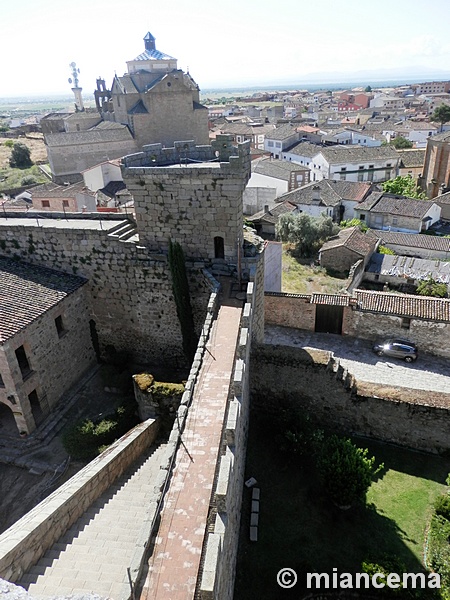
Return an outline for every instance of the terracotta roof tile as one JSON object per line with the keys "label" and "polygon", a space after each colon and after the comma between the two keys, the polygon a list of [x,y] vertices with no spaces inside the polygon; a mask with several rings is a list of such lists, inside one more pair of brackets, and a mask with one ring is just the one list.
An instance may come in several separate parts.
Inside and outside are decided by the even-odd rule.
{"label": "terracotta roof tile", "polygon": [[0,257],[0,345],[16,334],[81,286],[87,281],[83,278],[56,271],[51,269]]}
{"label": "terracotta roof tile", "polygon": [[417,318],[426,320],[450,322],[450,299],[445,299],[428,297],[411,295],[400,295],[383,292],[379,292],[356,290],[354,293],[357,299],[359,309],[363,311],[374,312],[379,312],[387,314],[393,314],[413,318]]}

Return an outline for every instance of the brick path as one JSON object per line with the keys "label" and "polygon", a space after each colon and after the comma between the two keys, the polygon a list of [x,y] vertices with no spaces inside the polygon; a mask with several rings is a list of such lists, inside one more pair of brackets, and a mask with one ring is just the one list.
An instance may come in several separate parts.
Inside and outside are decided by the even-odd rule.
{"label": "brick path", "polygon": [[218,453],[240,322],[242,303],[230,301],[220,307],[208,347],[212,355],[206,353],[182,438],[183,443],[178,450],[171,484],[167,492],[161,517],[161,522],[153,553],[149,563],[149,572],[142,591],[141,600],[190,600],[194,595],[206,525],[214,475]]}

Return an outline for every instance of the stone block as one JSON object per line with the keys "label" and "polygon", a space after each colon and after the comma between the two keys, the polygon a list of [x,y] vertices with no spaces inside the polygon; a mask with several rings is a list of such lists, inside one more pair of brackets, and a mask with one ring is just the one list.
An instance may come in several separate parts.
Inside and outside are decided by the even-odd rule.
{"label": "stone block", "polygon": [[258,527],[256,526],[251,526],[250,529],[250,541],[257,542],[258,538]]}

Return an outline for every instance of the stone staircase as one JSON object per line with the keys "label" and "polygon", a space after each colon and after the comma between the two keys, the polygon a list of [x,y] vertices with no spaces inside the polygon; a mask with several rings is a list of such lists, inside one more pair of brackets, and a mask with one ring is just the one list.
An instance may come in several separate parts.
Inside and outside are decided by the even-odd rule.
{"label": "stone staircase", "polygon": [[139,237],[137,232],[137,228],[134,222],[128,221],[122,221],[108,231],[108,236],[112,238],[116,239],[122,242],[130,242],[134,243],[139,241]]}
{"label": "stone staircase", "polygon": [[26,588],[35,599],[58,595],[80,594],[93,593],[116,600],[131,594],[128,585],[127,569],[130,565],[142,525],[146,521],[147,510],[154,496],[155,483],[160,472],[160,465],[164,464],[168,450],[166,443],[148,450],[128,471],[91,505],[90,509],[51,547],[35,566],[26,573],[18,584]]}

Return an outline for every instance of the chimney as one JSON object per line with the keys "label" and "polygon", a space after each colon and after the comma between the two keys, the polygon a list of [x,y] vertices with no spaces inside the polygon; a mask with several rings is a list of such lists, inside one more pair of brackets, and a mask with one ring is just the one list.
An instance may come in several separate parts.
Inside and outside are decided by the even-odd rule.
{"label": "chimney", "polygon": [[265,204],[267,205],[264,205],[264,213],[268,213],[269,211],[269,205]]}
{"label": "chimney", "polygon": [[320,186],[314,186],[312,189],[312,200],[316,202],[320,202],[321,198],[321,190]]}

